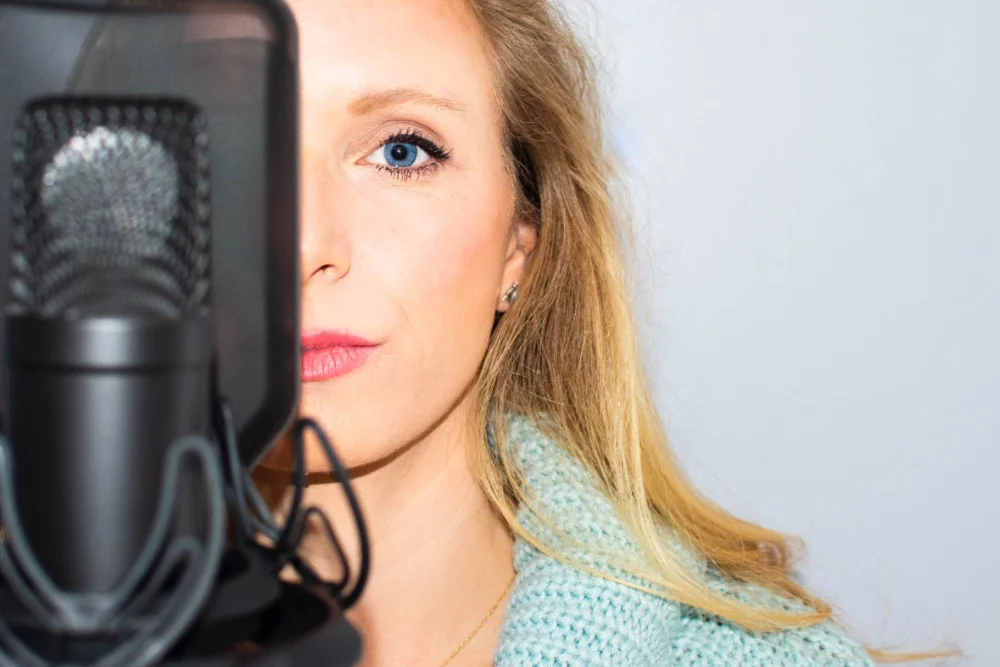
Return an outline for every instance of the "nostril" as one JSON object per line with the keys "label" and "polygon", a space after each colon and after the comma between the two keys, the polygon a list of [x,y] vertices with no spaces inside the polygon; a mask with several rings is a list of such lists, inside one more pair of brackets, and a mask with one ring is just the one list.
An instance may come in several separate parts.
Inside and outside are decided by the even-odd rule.
{"label": "nostril", "polygon": [[325,264],[315,269],[312,275],[314,276],[321,276],[328,279],[337,279],[344,273],[340,268],[332,264]]}

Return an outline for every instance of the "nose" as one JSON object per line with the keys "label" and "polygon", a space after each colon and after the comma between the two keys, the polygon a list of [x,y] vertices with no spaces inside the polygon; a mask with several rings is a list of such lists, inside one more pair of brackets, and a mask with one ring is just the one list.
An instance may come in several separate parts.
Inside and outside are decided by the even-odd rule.
{"label": "nose", "polygon": [[318,280],[334,282],[345,276],[350,270],[351,249],[346,226],[338,217],[335,204],[338,175],[330,167],[324,155],[303,146],[302,171],[302,206],[300,224],[300,261],[302,287]]}

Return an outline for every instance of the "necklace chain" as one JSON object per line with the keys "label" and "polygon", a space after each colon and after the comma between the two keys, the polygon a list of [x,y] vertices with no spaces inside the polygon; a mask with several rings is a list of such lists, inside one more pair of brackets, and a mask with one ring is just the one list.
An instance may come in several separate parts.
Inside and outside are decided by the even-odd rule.
{"label": "necklace chain", "polygon": [[441,665],[441,667],[445,667],[451,663],[456,657],[472,640],[496,611],[513,586],[516,578],[516,572],[501,595],[491,607],[485,616],[466,638],[458,645]]}

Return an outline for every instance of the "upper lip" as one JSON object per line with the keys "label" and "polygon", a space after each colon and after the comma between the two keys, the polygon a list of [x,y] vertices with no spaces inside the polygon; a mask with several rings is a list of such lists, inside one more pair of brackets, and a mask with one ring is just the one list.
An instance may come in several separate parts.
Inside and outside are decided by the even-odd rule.
{"label": "upper lip", "polygon": [[374,347],[377,343],[343,330],[314,330],[301,333],[301,347],[303,351],[308,350],[335,347]]}

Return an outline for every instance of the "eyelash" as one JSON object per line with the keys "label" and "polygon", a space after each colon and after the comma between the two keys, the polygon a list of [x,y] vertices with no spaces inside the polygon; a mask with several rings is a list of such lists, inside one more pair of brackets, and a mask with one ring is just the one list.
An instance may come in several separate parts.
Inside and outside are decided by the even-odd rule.
{"label": "eyelash", "polygon": [[378,171],[402,180],[407,180],[429,174],[438,169],[451,158],[451,151],[446,150],[431,140],[425,137],[415,130],[405,130],[407,131],[394,133],[380,143],[379,149],[391,143],[411,144],[425,151],[433,160],[416,167],[394,167],[389,165],[379,164],[374,165]]}

